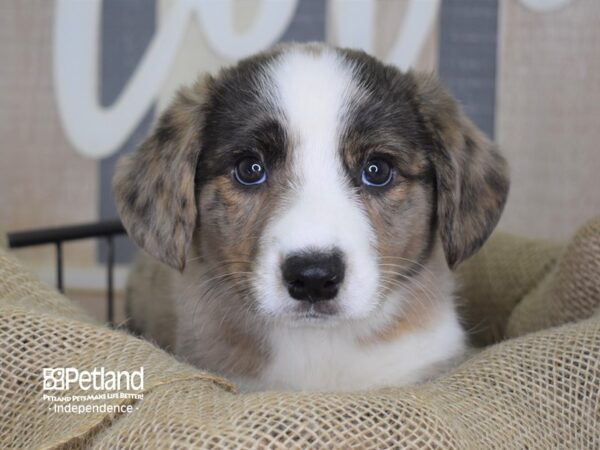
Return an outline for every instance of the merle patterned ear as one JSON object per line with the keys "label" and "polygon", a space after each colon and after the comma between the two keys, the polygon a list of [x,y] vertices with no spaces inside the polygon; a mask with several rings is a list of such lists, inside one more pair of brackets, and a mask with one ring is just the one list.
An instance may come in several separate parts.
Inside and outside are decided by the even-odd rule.
{"label": "merle patterned ear", "polygon": [[168,109],[163,113],[151,134],[133,154],[125,156],[119,161],[113,181],[113,189],[117,208],[124,225],[132,239],[150,254],[177,270],[184,270],[187,252],[197,221],[197,213],[194,184],[196,167],[201,146],[200,132],[202,127],[203,103],[208,77],[199,81],[191,88],[182,89]]}
{"label": "merle patterned ear", "polygon": [[437,208],[439,231],[449,266],[454,267],[475,252],[489,236],[500,218],[509,190],[508,168],[505,160],[496,147],[464,114],[455,100],[432,76],[415,76],[418,85],[419,109],[428,133],[432,136],[435,149],[431,154],[431,159],[435,172],[437,186]]}

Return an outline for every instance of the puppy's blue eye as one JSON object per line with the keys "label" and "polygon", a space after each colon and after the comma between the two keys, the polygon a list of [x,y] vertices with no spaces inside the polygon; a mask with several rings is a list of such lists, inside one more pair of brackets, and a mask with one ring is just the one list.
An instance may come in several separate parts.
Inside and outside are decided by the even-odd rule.
{"label": "puppy's blue eye", "polygon": [[263,163],[258,159],[254,157],[245,157],[238,161],[236,164],[234,172],[235,177],[238,182],[243,185],[255,185],[263,183],[266,181],[266,171]]}
{"label": "puppy's blue eye", "polygon": [[364,167],[362,173],[362,183],[369,186],[381,187],[389,184],[392,178],[392,168],[390,164],[383,159],[377,158],[368,161]]}

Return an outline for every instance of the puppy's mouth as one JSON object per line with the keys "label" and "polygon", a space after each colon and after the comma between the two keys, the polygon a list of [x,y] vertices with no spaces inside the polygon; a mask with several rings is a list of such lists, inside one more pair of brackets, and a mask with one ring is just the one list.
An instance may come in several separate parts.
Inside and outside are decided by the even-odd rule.
{"label": "puppy's mouth", "polygon": [[299,322],[317,323],[321,322],[330,321],[339,315],[339,307],[332,302],[319,302],[313,303],[303,302],[294,306],[294,307],[288,316],[291,320]]}

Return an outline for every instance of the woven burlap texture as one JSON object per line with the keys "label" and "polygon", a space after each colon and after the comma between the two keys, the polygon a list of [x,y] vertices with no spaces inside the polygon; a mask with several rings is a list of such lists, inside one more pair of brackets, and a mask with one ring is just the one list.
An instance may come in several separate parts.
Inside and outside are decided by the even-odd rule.
{"label": "woven burlap texture", "polygon": [[[441,379],[415,386],[346,394],[300,393],[266,393],[239,394],[227,381],[184,364],[150,344],[108,328],[88,318],[81,310],[50,288],[35,280],[13,257],[0,250],[0,448],[163,448],[167,447],[240,448],[425,448],[458,449],[524,448],[533,449],[600,449],[600,312],[594,313],[600,303],[600,219],[587,224],[566,247],[496,234],[481,252],[460,268],[462,311],[476,343],[489,345]],[[132,402],[136,409],[130,414],[54,414],[42,399],[42,367],[64,367],[91,369],[95,367],[136,370],[143,365],[145,373],[144,400]],[[70,395],[83,394],[72,388]]]}

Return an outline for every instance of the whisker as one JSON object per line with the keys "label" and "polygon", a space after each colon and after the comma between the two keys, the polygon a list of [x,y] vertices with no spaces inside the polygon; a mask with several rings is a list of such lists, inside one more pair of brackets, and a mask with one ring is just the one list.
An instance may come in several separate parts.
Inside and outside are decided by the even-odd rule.
{"label": "whisker", "polygon": [[399,260],[413,264],[421,268],[435,278],[435,274],[431,271],[431,269],[422,264],[417,261],[413,260],[409,258],[397,256],[387,255],[385,256],[381,256],[380,259],[383,260]]}
{"label": "whisker", "polygon": [[[423,270],[422,274],[429,277],[430,281],[436,286],[438,285],[435,282],[437,278],[435,274],[428,268],[417,262],[407,258],[397,257],[388,256],[383,258],[392,259],[399,259],[405,261],[407,261],[411,263],[416,264],[422,268]],[[378,265],[385,267],[390,267],[399,269],[403,270],[407,268],[402,265],[391,263],[381,263]]]}
{"label": "whisker", "polygon": [[[383,278],[382,282],[383,281],[390,285],[406,291],[410,294],[413,301],[409,302],[405,305],[412,313],[422,317],[423,311],[428,311],[429,309],[425,303],[424,305],[422,296],[418,295],[418,292],[411,286],[400,283],[396,280],[392,280],[388,278]],[[429,293],[422,291],[425,295],[425,299],[430,306],[434,302]],[[423,308],[415,309],[415,306],[414,301],[420,306],[426,306]]]}
{"label": "whisker", "polygon": [[[398,277],[401,277],[411,283],[415,284],[424,292],[429,295],[431,301],[433,302],[436,296],[434,292],[428,287],[417,279],[413,277],[410,277],[400,273],[393,271],[381,271],[381,273],[391,275]],[[434,285],[438,294],[440,297],[443,295],[441,291],[438,287]]]}
{"label": "whisker", "polygon": [[[222,291],[216,292],[219,289],[227,282],[227,279],[242,274],[242,280],[237,280],[236,283],[239,282],[244,281],[243,277],[247,274],[244,272],[238,272],[234,273],[230,273],[224,274],[218,277],[213,277],[213,279],[201,284],[204,285],[209,281],[216,281],[218,282],[211,285],[199,295],[195,297],[196,302],[192,314],[192,325],[195,326],[195,320],[198,308],[201,304],[208,304],[217,299],[223,295]],[[216,294],[218,293],[221,295],[212,295],[212,291]],[[231,289],[231,285],[230,285],[228,289]]]}

